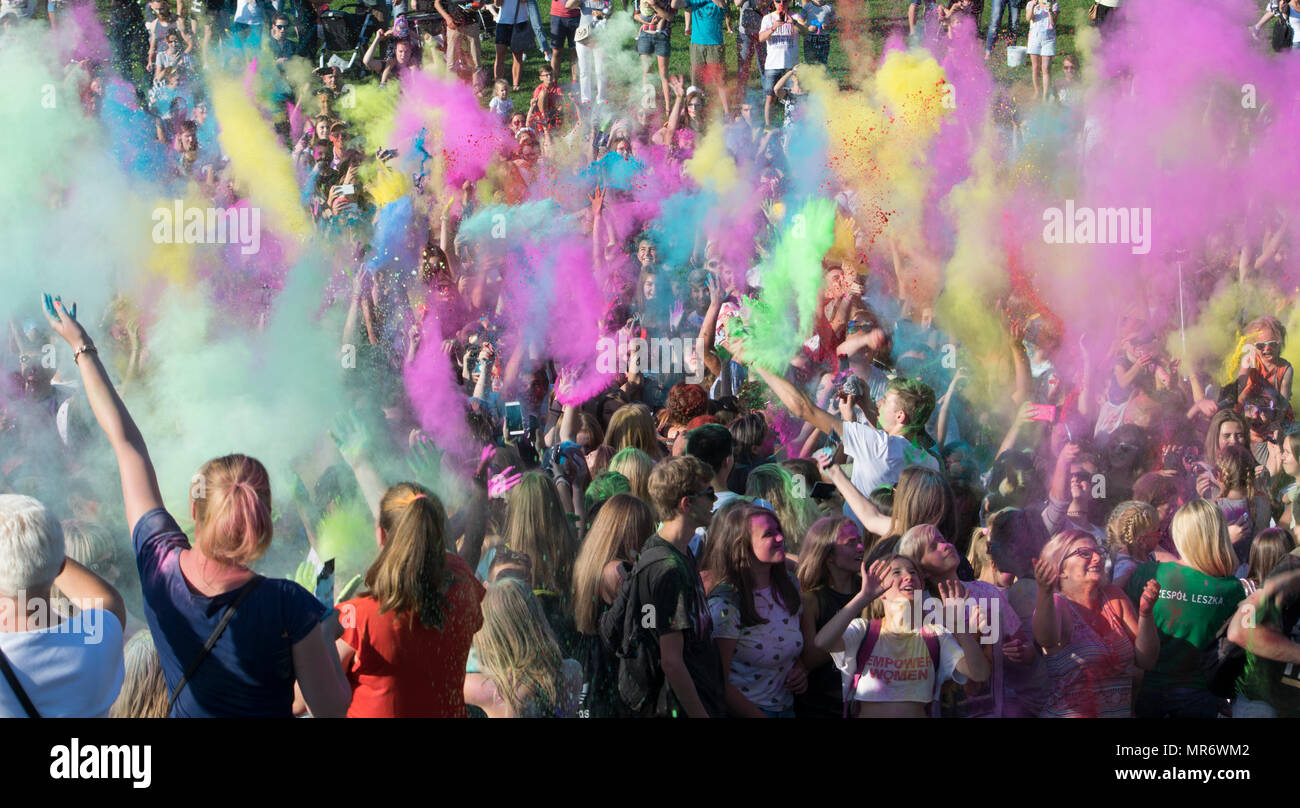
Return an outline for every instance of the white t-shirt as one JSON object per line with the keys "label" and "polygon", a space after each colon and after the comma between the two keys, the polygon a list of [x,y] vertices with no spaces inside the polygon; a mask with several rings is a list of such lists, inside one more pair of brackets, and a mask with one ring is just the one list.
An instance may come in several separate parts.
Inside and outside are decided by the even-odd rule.
{"label": "white t-shirt", "polygon": [[853,460],[851,481],[855,487],[865,495],[881,485],[892,485],[897,483],[902,470],[909,465],[920,465],[933,470],[939,470],[938,461],[929,453],[917,447],[905,438],[890,435],[868,424],[852,422],[843,422],[842,433],[845,451]]}
{"label": "white t-shirt", "polygon": [[[20,683],[39,714],[44,717],[106,718],[124,682],[123,627],[116,616],[104,610],[94,609],[82,612],[50,628],[23,632],[0,633],[0,648],[8,659]],[[0,717],[25,717],[26,714],[8,682],[0,677]]]}
{"label": "white t-shirt", "polygon": [[[950,679],[964,685],[967,679],[955,669],[965,655],[953,635],[941,626],[931,628],[939,643],[939,662],[937,671],[924,638],[919,631],[892,630],[900,622],[886,617],[886,628],[882,630],[852,697],[855,701],[878,702],[915,702],[929,704],[937,698],[943,683]],[[857,618],[850,623],[844,634],[844,651],[831,654],[832,663],[841,671],[846,701],[849,697],[848,690],[857,671],[857,654],[868,628],[865,620]],[[899,602],[904,608],[911,608],[911,602]]]}
{"label": "white t-shirt", "polygon": [[794,696],[785,682],[804,647],[799,617],[801,603],[794,604],[795,613],[791,614],[778,603],[769,587],[753,592],[755,612],[767,622],[744,628],[740,625],[739,596],[732,590],[716,591],[707,599],[713,623],[713,637],[736,640],[737,644],[731,660],[729,683],[737,687],[750,702],[761,709],[778,712],[793,708]]}
{"label": "white t-shirt", "polygon": [[798,58],[798,43],[797,30],[793,22],[778,23],[778,14],[774,12],[761,19],[760,31],[774,27],[776,29],[766,41],[767,52],[764,66],[766,70],[788,70],[796,65]]}

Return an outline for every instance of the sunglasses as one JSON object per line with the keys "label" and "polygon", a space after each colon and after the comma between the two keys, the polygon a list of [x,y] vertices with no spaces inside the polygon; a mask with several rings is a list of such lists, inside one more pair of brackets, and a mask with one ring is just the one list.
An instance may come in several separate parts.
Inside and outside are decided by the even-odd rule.
{"label": "sunglasses", "polygon": [[1075,557],[1083,557],[1090,561],[1094,555],[1100,557],[1104,555],[1096,548],[1086,547],[1082,547],[1068,554],[1062,562],[1062,570],[1066,562]]}
{"label": "sunglasses", "polygon": [[1269,340],[1271,341],[1258,342],[1254,343],[1254,347],[1259,351],[1263,351],[1269,348],[1278,348],[1281,343],[1277,340]]}
{"label": "sunglasses", "polygon": [[691,496],[693,498],[706,497],[710,499],[716,499],[714,487],[710,486]]}

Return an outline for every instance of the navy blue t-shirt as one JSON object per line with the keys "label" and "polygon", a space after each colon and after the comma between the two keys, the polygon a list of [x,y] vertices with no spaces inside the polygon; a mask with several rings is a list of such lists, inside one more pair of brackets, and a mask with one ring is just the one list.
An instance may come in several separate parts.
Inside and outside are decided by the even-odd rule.
{"label": "navy blue t-shirt", "polygon": [[[185,687],[171,713],[171,717],[292,717],[294,675],[291,647],[317,627],[326,611],[321,602],[296,582],[268,577],[259,583],[241,605],[215,646]],[[132,532],[148,622],[156,646],[170,695],[237,594],[238,588],[210,599],[195,590],[179,569],[180,551],[191,546],[173,517],[162,508],[143,515]]]}

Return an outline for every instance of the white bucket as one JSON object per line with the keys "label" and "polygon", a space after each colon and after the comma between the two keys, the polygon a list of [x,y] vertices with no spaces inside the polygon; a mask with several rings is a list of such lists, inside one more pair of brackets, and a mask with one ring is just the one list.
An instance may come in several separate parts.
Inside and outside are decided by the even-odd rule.
{"label": "white bucket", "polygon": [[1028,50],[1026,46],[1009,46],[1007,49],[1007,65],[1010,67],[1016,67],[1022,65]]}

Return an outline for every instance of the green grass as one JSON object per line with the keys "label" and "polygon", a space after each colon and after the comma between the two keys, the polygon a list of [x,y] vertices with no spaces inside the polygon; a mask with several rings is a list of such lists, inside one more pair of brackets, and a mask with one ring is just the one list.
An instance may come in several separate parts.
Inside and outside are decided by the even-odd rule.
{"label": "green grass", "polygon": [[[865,28],[872,52],[879,53],[889,33],[896,28],[907,34],[907,0],[867,0]],[[1057,55],[1052,61],[1051,72],[1054,83],[1061,75],[1060,63],[1062,55],[1078,53],[1075,41],[1080,24],[1087,25],[1086,14],[1093,0],[1059,0],[1061,9],[1058,19]],[[1022,20],[1018,28],[1019,37],[1013,42],[1008,40],[1004,29],[986,63],[995,81],[1004,86],[1020,83],[1030,85],[1028,58],[1021,67],[1011,68],[1006,65],[1006,47],[1010,44],[1026,45],[1027,26]],[[680,13],[672,27],[669,76],[678,74],[689,77],[690,64],[688,42]],[[533,90],[539,82],[537,72],[543,61],[539,52],[531,51],[523,66],[520,92],[512,94],[516,110],[526,110]],[[847,88],[849,76],[849,61],[845,50],[844,29],[832,36],[828,67],[829,73]],[[733,33],[725,36],[724,44],[728,81],[735,81],[737,45],[734,32],[737,16],[734,8],[730,13]],[[979,27],[981,50],[991,10],[991,0],[986,0]],[[549,3],[541,0],[542,21],[549,35]],[[751,71],[749,90],[761,91],[758,71]],[[560,81],[568,88],[565,73],[568,69],[568,58],[562,63]],[[492,48],[488,45],[483,52],[485,64],[491,65]],[[615,0],[615,11],[620,12],[622,0]],[[863,0],[844,0],[853,4]],[[652,75],[658,74],[652,66]]]}

